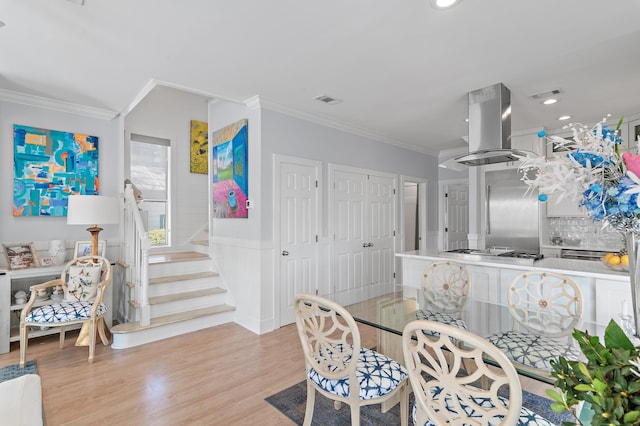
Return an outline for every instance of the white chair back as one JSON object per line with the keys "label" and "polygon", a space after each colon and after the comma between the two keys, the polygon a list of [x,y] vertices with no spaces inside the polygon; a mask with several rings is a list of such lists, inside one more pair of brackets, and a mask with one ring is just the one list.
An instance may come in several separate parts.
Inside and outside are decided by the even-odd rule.
{"label": "white chair back", "polygon": [[[515,368],[503,353],[493,345],[481,337],[456,327],[432,321],[418,320],[410,323],[404,328],[402,343],[405,363],[417,405],[416,424],[422,426],[428,421],[434,424],[472,424],[476,425],[499,424],[513,425],[517,423],[522,406],[522,395],[521,386]],[[502,388],[508,389],[508,398],[499,398],[498,391]],[[496,363],[498,368],[484,364],[487,356]],[[436,332],[440,335],[435,339],[429,332]]]}
{"label": "white chair back", "polygon": [[560,337],[570,335],[581,319],[583,307],[583,300],[581,290],[574,281],[563,275],[551,272],[530,271],[519,274],[511,282],[508,289],[508,302],[511,313],[516,322],[530,332],[551,337]]}
{"label": "white chair back", "polygon": [[464,305],[468,299],[470,288],[470,276],[468,270],[464,265],[454,261],[448,260],[434,262],[424,269],[422,281],[422,291],[427,303],[433,306],[442,312],[455,312],[460,310]]}

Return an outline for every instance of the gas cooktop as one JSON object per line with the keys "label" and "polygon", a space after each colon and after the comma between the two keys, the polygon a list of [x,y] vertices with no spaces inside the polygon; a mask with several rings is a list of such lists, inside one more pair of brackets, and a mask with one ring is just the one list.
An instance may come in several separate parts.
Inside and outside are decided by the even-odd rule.
{"label": "gas cooktop", "polygon": [[484,259],[497,258],[506,260],[508,259],[512,259],[518,263],[534,264],[532,263],[543,258],[542,254],[538,252],[528,251],[520,251],[501,248],[485,249],[472,249],[465,248],[461,249],[457,249],[441,252],[446,255],[450,255],[455,258],[455,257],[467,259],[476,259],[480,260]]}

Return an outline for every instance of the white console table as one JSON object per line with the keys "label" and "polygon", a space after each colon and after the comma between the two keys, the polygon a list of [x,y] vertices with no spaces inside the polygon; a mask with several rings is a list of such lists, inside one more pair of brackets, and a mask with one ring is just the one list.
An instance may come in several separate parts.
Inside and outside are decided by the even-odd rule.
{"label": "white console table", "polygon": [[[35,284],[59,278],[64,266],[51,266],[49,267],[31,268],[19,270],[6,270],[0,269],[0,354],[9,352],[11,342],[20,340],[19,331],[19,316],[25,304],[15,304],[14,293],[19,290],[24,290],[29,298],[29,287]],[[113,283],[107,289],[104,300],[108,307],[105,317],[105,323],[110,327],[112,315],[111,310],[112,291]],[[32,338],[59,333],[59,326],[47,329],[29,331],[29,338]],[[50,299],[36,303],[34,307],[52,303]],[[68,326],[67,330],[80,329],[81,323],[76,326]]]}

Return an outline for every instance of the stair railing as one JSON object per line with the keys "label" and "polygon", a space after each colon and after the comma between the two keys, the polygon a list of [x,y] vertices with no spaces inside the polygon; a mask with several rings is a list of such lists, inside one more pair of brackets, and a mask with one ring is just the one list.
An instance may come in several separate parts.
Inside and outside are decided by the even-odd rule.
{"label": "stair railing", "polygon": [[[148,296],[149,283],[148,270],[149,250],[152,245],[138,206],[131,184],[127,184],[124,193],[124,217],[122,230],[123,234],[123,243],[121,257],[125,262],[127,266],[126,278],[131,289],[122,299],[121,307],[126,321],[139,321],[140,325],[150,325],[150,308]],[[131,317],[130,312],[131,304],[139,309]]]}

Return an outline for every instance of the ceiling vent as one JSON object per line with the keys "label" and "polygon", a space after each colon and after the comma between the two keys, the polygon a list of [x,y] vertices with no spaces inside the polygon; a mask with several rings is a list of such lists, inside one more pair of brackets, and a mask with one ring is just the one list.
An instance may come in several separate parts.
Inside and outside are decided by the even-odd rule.
{"label": "ceiling vent", "polygon": [[339,103],[343,101],[326,95],[320,95],[315,97],[314,98],[314,99],[319,101],[330,105],[334,105]]}
{"label": "ceiling vent", "polygon": [[529,96],[530,99],[537,100],[546,99],[557,95],[561,93],[561,89],[555,89],[543,92],[542,92],[535,94]]}

